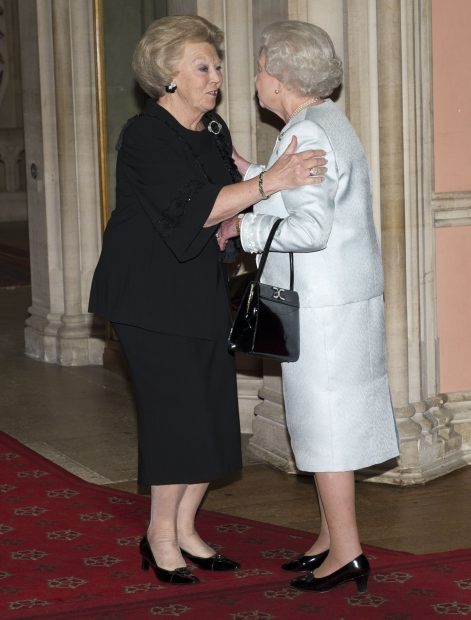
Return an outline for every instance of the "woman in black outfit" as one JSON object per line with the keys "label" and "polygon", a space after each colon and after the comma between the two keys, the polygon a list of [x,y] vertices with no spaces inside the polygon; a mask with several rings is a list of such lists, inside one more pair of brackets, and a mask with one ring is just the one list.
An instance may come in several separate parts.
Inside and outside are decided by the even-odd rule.
{"label": "woman in black outfit", "polygon": [[165,17],[151,24],[136,48],[132,65],[138,82],[149,96],[144,112],[127,122],[118,142],[117,181],[117,203],[105,232],[102,252],[92,283],[90,311],[111,320],[129,364],[137,404],[139,448],[139,482],[151,486],[151,521],[140,548],[144,570],[151,566],[159,579],[172,583],[198,583],[198,579],[185,564],[184,556],[205,570],[232,570],[238,563],[214,552],[195,532],[195,516],[210,480],[218,479],[241,467],[239,425],[234,360],[226,348],[230,319],[225,273],[217,241],[219,223],[242,211],[267,194],[308,183],[319,183],[323,178],[310,176],[309,170],[326,162],[313,150],[294,155],[295,139],[280,160],[260,178],[241,183],[233,161],[230,134],[222,119],[213,112],[221,83],[222,31],[202,18],[194,16]]}

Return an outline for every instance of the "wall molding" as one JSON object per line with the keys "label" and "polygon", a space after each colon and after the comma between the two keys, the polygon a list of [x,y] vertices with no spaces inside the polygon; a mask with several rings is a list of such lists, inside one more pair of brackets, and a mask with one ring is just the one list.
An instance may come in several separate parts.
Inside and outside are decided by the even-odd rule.
{"label": "wall molding", "polygon": [[436,193],[432,194],[432,199],[431,206],[433,214],[434,222],[435,227],[471,226],[471,192],[459,192],[455,193],[444,193],[440,194]]}

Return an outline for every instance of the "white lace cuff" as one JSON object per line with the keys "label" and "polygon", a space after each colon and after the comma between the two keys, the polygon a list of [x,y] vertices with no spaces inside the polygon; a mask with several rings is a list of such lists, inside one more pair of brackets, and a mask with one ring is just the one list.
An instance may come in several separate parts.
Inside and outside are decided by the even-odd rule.
{"label": "white lace cuff", "polygon": [[[246,213],[242,220],[240,235],[242,246],[245,251],[251,253],[262,253],[267,239],[274,222],[278,219],[278,216],[266,214]],[[279,235],[280,229],[278,229],[275,236]]]}
{"label": "white lace cuff", "polygon": [[247,252],[252,253],[256,253],[258,252],[255,236],[255,215],[252,213],[245,213],[241,223],[240,232],[240,237],[243,249]]}

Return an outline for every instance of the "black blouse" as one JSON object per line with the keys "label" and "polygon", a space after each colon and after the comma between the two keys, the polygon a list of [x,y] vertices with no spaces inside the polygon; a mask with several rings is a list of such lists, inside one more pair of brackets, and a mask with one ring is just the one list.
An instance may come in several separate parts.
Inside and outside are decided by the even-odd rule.
{"label": "black blouse", "polygon": [[[214,313],[220,310],[222,288],[217,284],[221,274],[221,254],[214,237],[217,227],[203,228],[220,190],[235,180],[237,173],[231,157],[232,149],[229,131],[223,120],[213,112],[211,117],[223,125],[219,137],[206,130],[193,132],[180,125],[173,116],[149,98],[144,113],[129,120],[124,127],[118,143],[116,205],[104,233],[102,252],[92,282],[89,310],[112,321],[134,325],[155,331],[213,339]],[[211,119],[204,116],[206,126]]]}

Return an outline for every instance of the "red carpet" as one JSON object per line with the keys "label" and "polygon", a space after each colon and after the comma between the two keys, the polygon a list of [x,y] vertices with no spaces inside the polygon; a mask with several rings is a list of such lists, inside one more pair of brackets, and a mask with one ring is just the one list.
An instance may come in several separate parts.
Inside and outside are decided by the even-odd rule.
{"label": "red carpet", "polygon": [[29,253],[23,250],[5,245],[0,243],[0,287],[30,285],[30,268]]}
{"label": "red carpet", "polygon": [[149,498],[111,490],[83,482],[0,432],[0,619],[40,618],[45,619],[129,620],[161,617],[188,620],[284,620],[318,618],[322,620],[425,620],[443,617],[471,617],[471,551],[465,550],[422,556],[365,547],[373,569],[367,594],[358,594],[352,582],[326,594],[301,593],[289,587],[289,575],[279,568],[280,563],[302,551],[310,544],[311,534],[221,514],[202,511],[199,517],[199,529],[205,539],[228,555],[241,560],[242,568],[234,573],[213,574],[195,569],[203,584],[195,586],[170,586],[157,582],[152,574],[140,571],[137,544],[144,531],[149,507]]}

